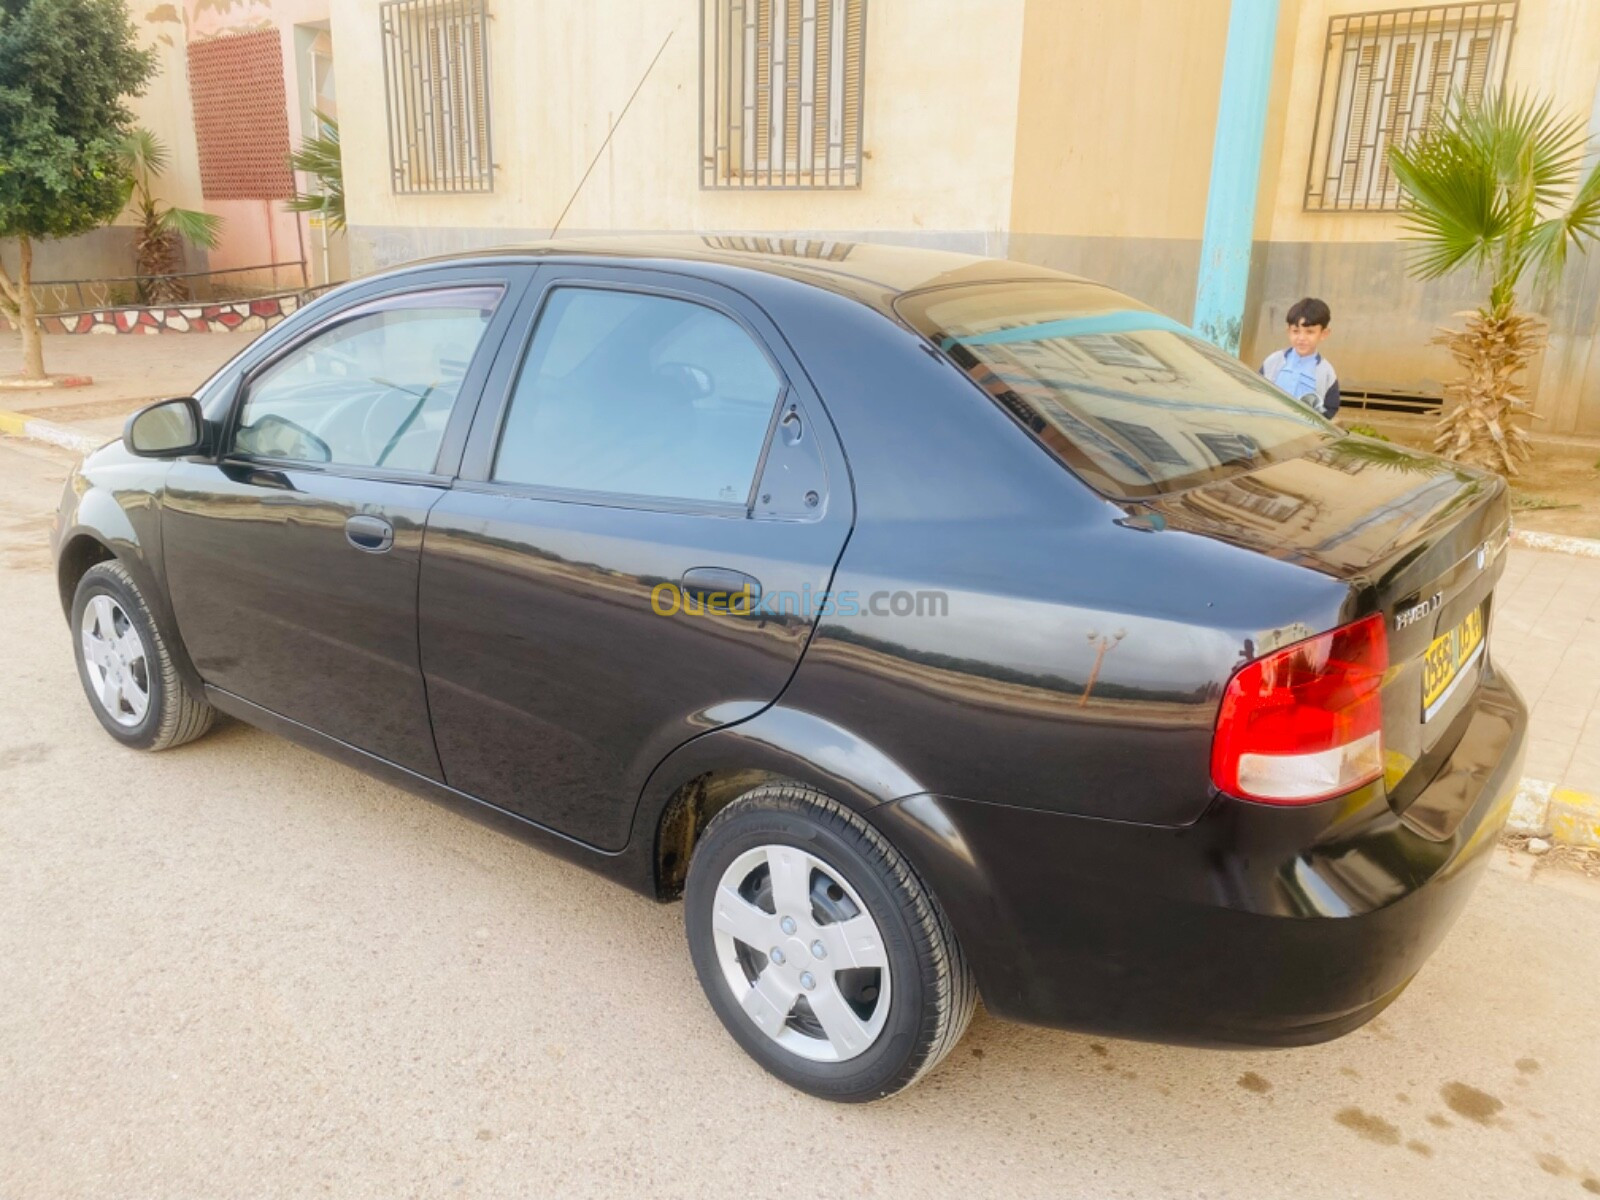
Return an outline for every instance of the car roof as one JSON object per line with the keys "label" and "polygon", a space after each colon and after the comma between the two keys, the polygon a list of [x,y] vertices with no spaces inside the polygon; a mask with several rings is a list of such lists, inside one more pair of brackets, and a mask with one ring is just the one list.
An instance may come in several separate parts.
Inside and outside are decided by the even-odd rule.
{"label": "car roof", "polygon": [[771,234],[731,235],[649,235],[580,237],[465,251],[396,266],[396,270],[449,263],[537,259],[572,261],[606,259],[637,264],[727,268],[797,281],[851,296],[893,315],[893,301],[906,293],[957,284],[1046,279],[1085,283],[1081,278],[1030,264],[930,248]]}

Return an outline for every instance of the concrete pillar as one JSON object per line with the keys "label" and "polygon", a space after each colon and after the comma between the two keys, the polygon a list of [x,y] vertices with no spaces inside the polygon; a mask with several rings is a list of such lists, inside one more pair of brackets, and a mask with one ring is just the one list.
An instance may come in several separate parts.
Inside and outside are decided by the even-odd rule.
{"label": "concrete pillar", "polygon": [[1232,0],[1205,218],[1193,325],[1202,335],[1230,353],[1238,353],[1248,284],[1256,202],[1269,94],[1279,0]]}

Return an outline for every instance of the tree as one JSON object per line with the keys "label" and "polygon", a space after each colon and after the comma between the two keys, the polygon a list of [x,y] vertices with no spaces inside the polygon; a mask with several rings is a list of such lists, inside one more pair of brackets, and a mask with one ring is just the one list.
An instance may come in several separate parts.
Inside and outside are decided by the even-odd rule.
{"label": "tree", "polygon": [[164,205],[153,197],[150,182],[163,173],[169,161],[167,148],[153,132],[139,127],[123,140],[121,161],[127,176],[126,186],[140,224],[136,247],[138,301],[142,304],[172,303],[188,299],[187,288],[175,275],[181,265],[180,242],[185,241],[207,249],[215,248],[223,221],[218,215]]}
{"label": "tree", "polygon": [[23,378],[46,378],[32,287],[33,241],[84,233],[115,218],[124,206],[127,190],[119,152],[133,120],[123,98],[140,93],[156,67],[153,54],[138,48],[134,29],[122,0],[0,0],[0,240],[17,240],[19,270],[15,281],[0,266],[0,309],[21,331],[24,355]]}
{"label": "tree", "polygon": [[322,132],[317,136],[304,140],[299,150],[290,156],[290,165],[293,170],[308,173],[316,180],[317,190],[310,193],[298,193],[285,205],[289,211],[321,213],[329,229],[335,232],[345,230],[345,202],[338,121],[317,110],[313,110]]}
{"label": "tree", "polygon": [[1558,280],[1570,253],[1600,235],[1600,163],[1579,180],[1587,144],[1581,120],[1557,116],[1550,101],[1513,93],[1498,93],[1475,103],[1459,103],[1452,115],[1405,146],[1391,147],[1389,157],[1394,174],[1408,195],[1405,224],[1416,245],[1410,271],[1428,280],[1465,269],[1489,283],[1488,302],[1467,316],[1465,329],[1443,331],[1436,341],[1446,347],[1465,375],[1445,385],[1446,411],[1438,425],[1435,449],[1508,475],[1516,474],[1515,462],[1531,452],[1528,436],[1511,418],[1529,410],[1519,382],[1522,371],[1545,342],[1544,323],[1517,308],[1517,287],[1531,274],[1536,283],[1552,287]]}

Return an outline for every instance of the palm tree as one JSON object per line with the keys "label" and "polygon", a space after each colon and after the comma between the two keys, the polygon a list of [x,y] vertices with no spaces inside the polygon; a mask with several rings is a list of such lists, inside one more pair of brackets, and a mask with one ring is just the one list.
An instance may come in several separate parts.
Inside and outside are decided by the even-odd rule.
{"label": "palm tree", "polygon": [[345,203],[338,122],[320,111],[312,110],[322,132],[317,136],[305,139],[290,159],[291,169],[311,174],[317,185],[317,190],[310,193],[297,193],[287,204],[288,211],[321,213],[331,231],[337,232],[345,229]]}
{"label": "palm tree", "polygon": [[152,182],[163,174],[170,160],[166,145],[152,132],[140,127],[127,136],[121,147],[122,166],[128,175],[128,191],[140,223],[136,244],[137,297],[140,304],[178,303],[188,298],[187,286],[176,276],[182,267],[181,243],[185,241],[208,250],[216,247],[224,220],[217,215],[165,205],[152,194]]}
{"label": "palm tree", "polygon": [[1581,120],[1557,116],[1550,101],[1513,93],[1496,93],[1472,103],[1460,102],[1438,126],[1389,151],[1391,169],[1408,195],[1405,222],[1415,249],[1410,271],[1421,279],[1433,279],[1464,268],[1489,283],[1488,302],[1467,317],[1465,330],[1444,330],[1434,341],[1445,346],[1465,375],[1445,385],[1446,411],[1439,424],[1434,448],[1461,460],[1514,476],[1516,460],[1529,456],[1529,438],[1510,418],[1529,409],[1518,377],[1546,340],[1543,321],[1517,308],[1517,287],[1531,275],[1537,284],[1554,285],[1570,253],[1600,235],[1600,163],[1580,180],[1587,143]]}

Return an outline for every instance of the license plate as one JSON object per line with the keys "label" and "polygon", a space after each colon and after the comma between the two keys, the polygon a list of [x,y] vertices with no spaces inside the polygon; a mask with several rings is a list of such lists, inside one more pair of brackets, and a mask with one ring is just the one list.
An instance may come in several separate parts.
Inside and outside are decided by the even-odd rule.
{"label": "license plate", "polygon": [[1484,631],[1484,611],[1481,605],[1454,627],[1431,642],[1424,656],[1423,679],[1423,721],[1429,720],[1449,698],[1465,672],[1482,654]]}

